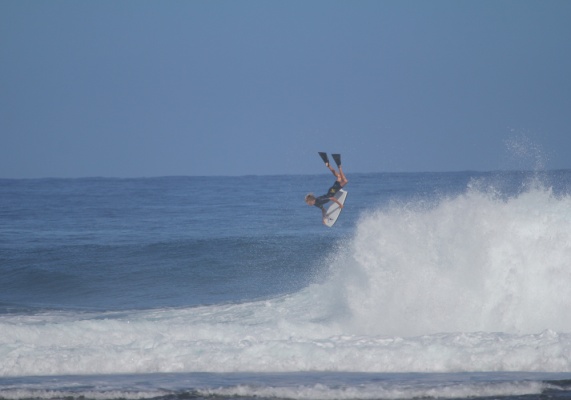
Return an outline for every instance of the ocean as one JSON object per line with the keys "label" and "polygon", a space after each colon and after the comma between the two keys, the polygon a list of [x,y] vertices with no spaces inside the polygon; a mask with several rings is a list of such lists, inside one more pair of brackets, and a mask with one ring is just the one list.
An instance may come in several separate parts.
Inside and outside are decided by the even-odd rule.
{"label": "ocean", "polygon": [[330,175],[282,176],[43,179],[0,179],[0,399],[375,399],[571,399],[571,171],[352,174],[347,167],[348,198],[338,222],[332,229],[321,225],[320,211],[303,203],[306,192],[322,195],[333,182]]}

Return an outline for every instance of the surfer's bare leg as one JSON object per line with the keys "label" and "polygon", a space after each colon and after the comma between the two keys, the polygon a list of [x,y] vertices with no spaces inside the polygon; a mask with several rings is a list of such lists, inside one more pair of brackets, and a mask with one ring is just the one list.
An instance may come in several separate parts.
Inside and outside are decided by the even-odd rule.
{"label": "surfer's bare leg", "polygon": [[336,174],[337,180],[339,182],[341,187],[344,187],[348,182],[348,181],[343,172],[341,162],[341,155],[339,154],[332,154],[332,156],[339,170],[339,174]]}
{"label": "surfer's bare leg", "polygon": [[339,174],[336,174],[337,178],[337,179],[340,183],[341,187],[344,187],[348,182],[348,181],[343,172],[342,167],[341,165],[338,166],[339,170]]}
{"label": "surfer's bare leg", "polygon": [[340,179],[339,175],[335,170],[329,163],[324,164],[326,165],[326,166],[332,173],[336,178],[338,180]]}
{"label": "surfer's bare leg", "polygon": [[326,167],[328,168],[335,177],[338,182],[340,183],[341,187],[345,186],[348,182],[348,181],[343,172],[341,164],[341,154],[331,154],[339,170],[338,174],[329,162],[328,155],[324,152],[319,152],[320,156],[324,162]]}

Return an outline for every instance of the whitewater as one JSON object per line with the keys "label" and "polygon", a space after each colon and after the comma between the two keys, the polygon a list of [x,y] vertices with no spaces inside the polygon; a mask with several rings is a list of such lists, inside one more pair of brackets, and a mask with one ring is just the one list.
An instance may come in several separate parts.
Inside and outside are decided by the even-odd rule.
{"label": "whitewater", "polygon": [[[2,260],[5,283],[16,288],[0,299],[0,397],[17,399],[33,397],[142,398],[188,393],[184,382],[200,381],[192,396],[287,398],[385,398],[497,396],[540,394],[552,389],[554,377],[565,382],[571,370],[571,290],[571,196],[568,191],[569,171],[556,172],[547,179],[528,174],[500,185],[507,178],[477,174],[418,176],[363,176],[361,185],[353,179],[352,201],[360,193],[368,196],[390,187],[390,194],[344,212],[338,231],[323,231],[313,210],[297,209],[286,227],[271,238],[270,208],[258,210],[255,231],[195,230],[181,240],[179,228],[159,232],[164,249],[150,239],[161,226],[153,225],[153,235],[116,239],[107,243],[111,218],[92,229],[91,237],[78,234],[85,229],[72,222],[54,237],[37,245],[50,229],[4,227],[3,238],[30,235],[28,241],[7,240]],[[88,276],[80,251],[69,250],[74,240],[94,247],[85,258],[101,257],[103,264],[116,257],[115,267],[131,263],[130,267],[114,270],[107,291],[85,290],[65,304],[54,304],[64,278],[75,284]],[[28,301],[15,283],[23,270],[30,278],[35,267],[43,272],[55,267],[58,279],[43,278],[52,301]],[[202,280],[192,279],[196,288],[208,286],[211,291],[185,305],[176,283],[189,267],[200,269]],[[157,259],[170,259],[175,241],[178,255],[151,272],[141,260],[151,252],[164,251]],[[256,194],[240,193],[246,203],[257,196],[273,196],[264,178],[250,177],[258,184]],[[142,307],[120,306],[135,295],[151,299]],[[41,377],[84,377],[54,385]],[[232,265],[240,269],[241,288],[233,285]],[[175,192],[177,203],[167,206],[183,214],[181,192]],[[94,307],[115,295],[119,298],[114,306]],[[153,383],[149,388],[131,380],[137,375]],[[53,257],[47,265],[34,258],[34,253]],[[302,270],[303,279],[291,285],[287,279]],[[104,255],[119,246],[121,257]],[[72,306],[90,298],[97,299],[90,305]],[[122,280],[123,294],[115,292],[117,280]],[[257,264],[257,276],[243,276]],[[427,190],[426,179],[441,183]],[[303,232],[295,233],[294,224],[304,224]],[[201,260],[196,263],[183,264],[185,258]],[[220,302],[218,290],[228,292]],[[169,273],[177,278],[164,283]],[[144,252],[131,260],[136,249]],[[230,180],[215,184],[228,187]],[[137,180],[135,186],[150,185]],[[84,223],[93,227],[92,217]],[[155,218],[164,218],[164,209]],[[218,226],[206,218],[208,226]]]}

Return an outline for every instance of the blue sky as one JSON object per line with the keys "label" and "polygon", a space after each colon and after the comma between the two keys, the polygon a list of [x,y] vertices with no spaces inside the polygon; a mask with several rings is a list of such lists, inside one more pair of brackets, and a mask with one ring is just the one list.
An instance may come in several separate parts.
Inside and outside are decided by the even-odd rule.
{"label": "blue sky", "polygon": [[544,167],[550,169],[571,168],[571,1],[483,0],[424,1],[250,0],[238,1],[52,1],[0,0],[0,178],[79,177],[91,176],[126,177],[185,175],[310,174],[325,172],[316,151],[342,152],[346,172],[398,172],[514,169]]}

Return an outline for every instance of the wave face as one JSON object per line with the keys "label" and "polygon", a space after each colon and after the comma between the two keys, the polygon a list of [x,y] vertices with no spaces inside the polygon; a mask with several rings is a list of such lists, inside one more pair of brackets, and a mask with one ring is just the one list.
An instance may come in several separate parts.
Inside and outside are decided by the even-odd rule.
{"label": "wave face", "polygon": [[296,292],[262,300],[181,308],[88,312],[76,311],[18,312],[3,314],[0,319],[0,376],[198,372],[288,372],[292,371],[407,372],[517,371],[558,372],[571,371],[571,320],[567,317],[571,304],[569,261],[571,257],[571,196],[536,185],[506,197],[475,183],[463,193],[428,201],[417,200],[397,201],[362,214],[352,235],[339,240],[334,250],[320,261],[322,273],[309,285]]}

